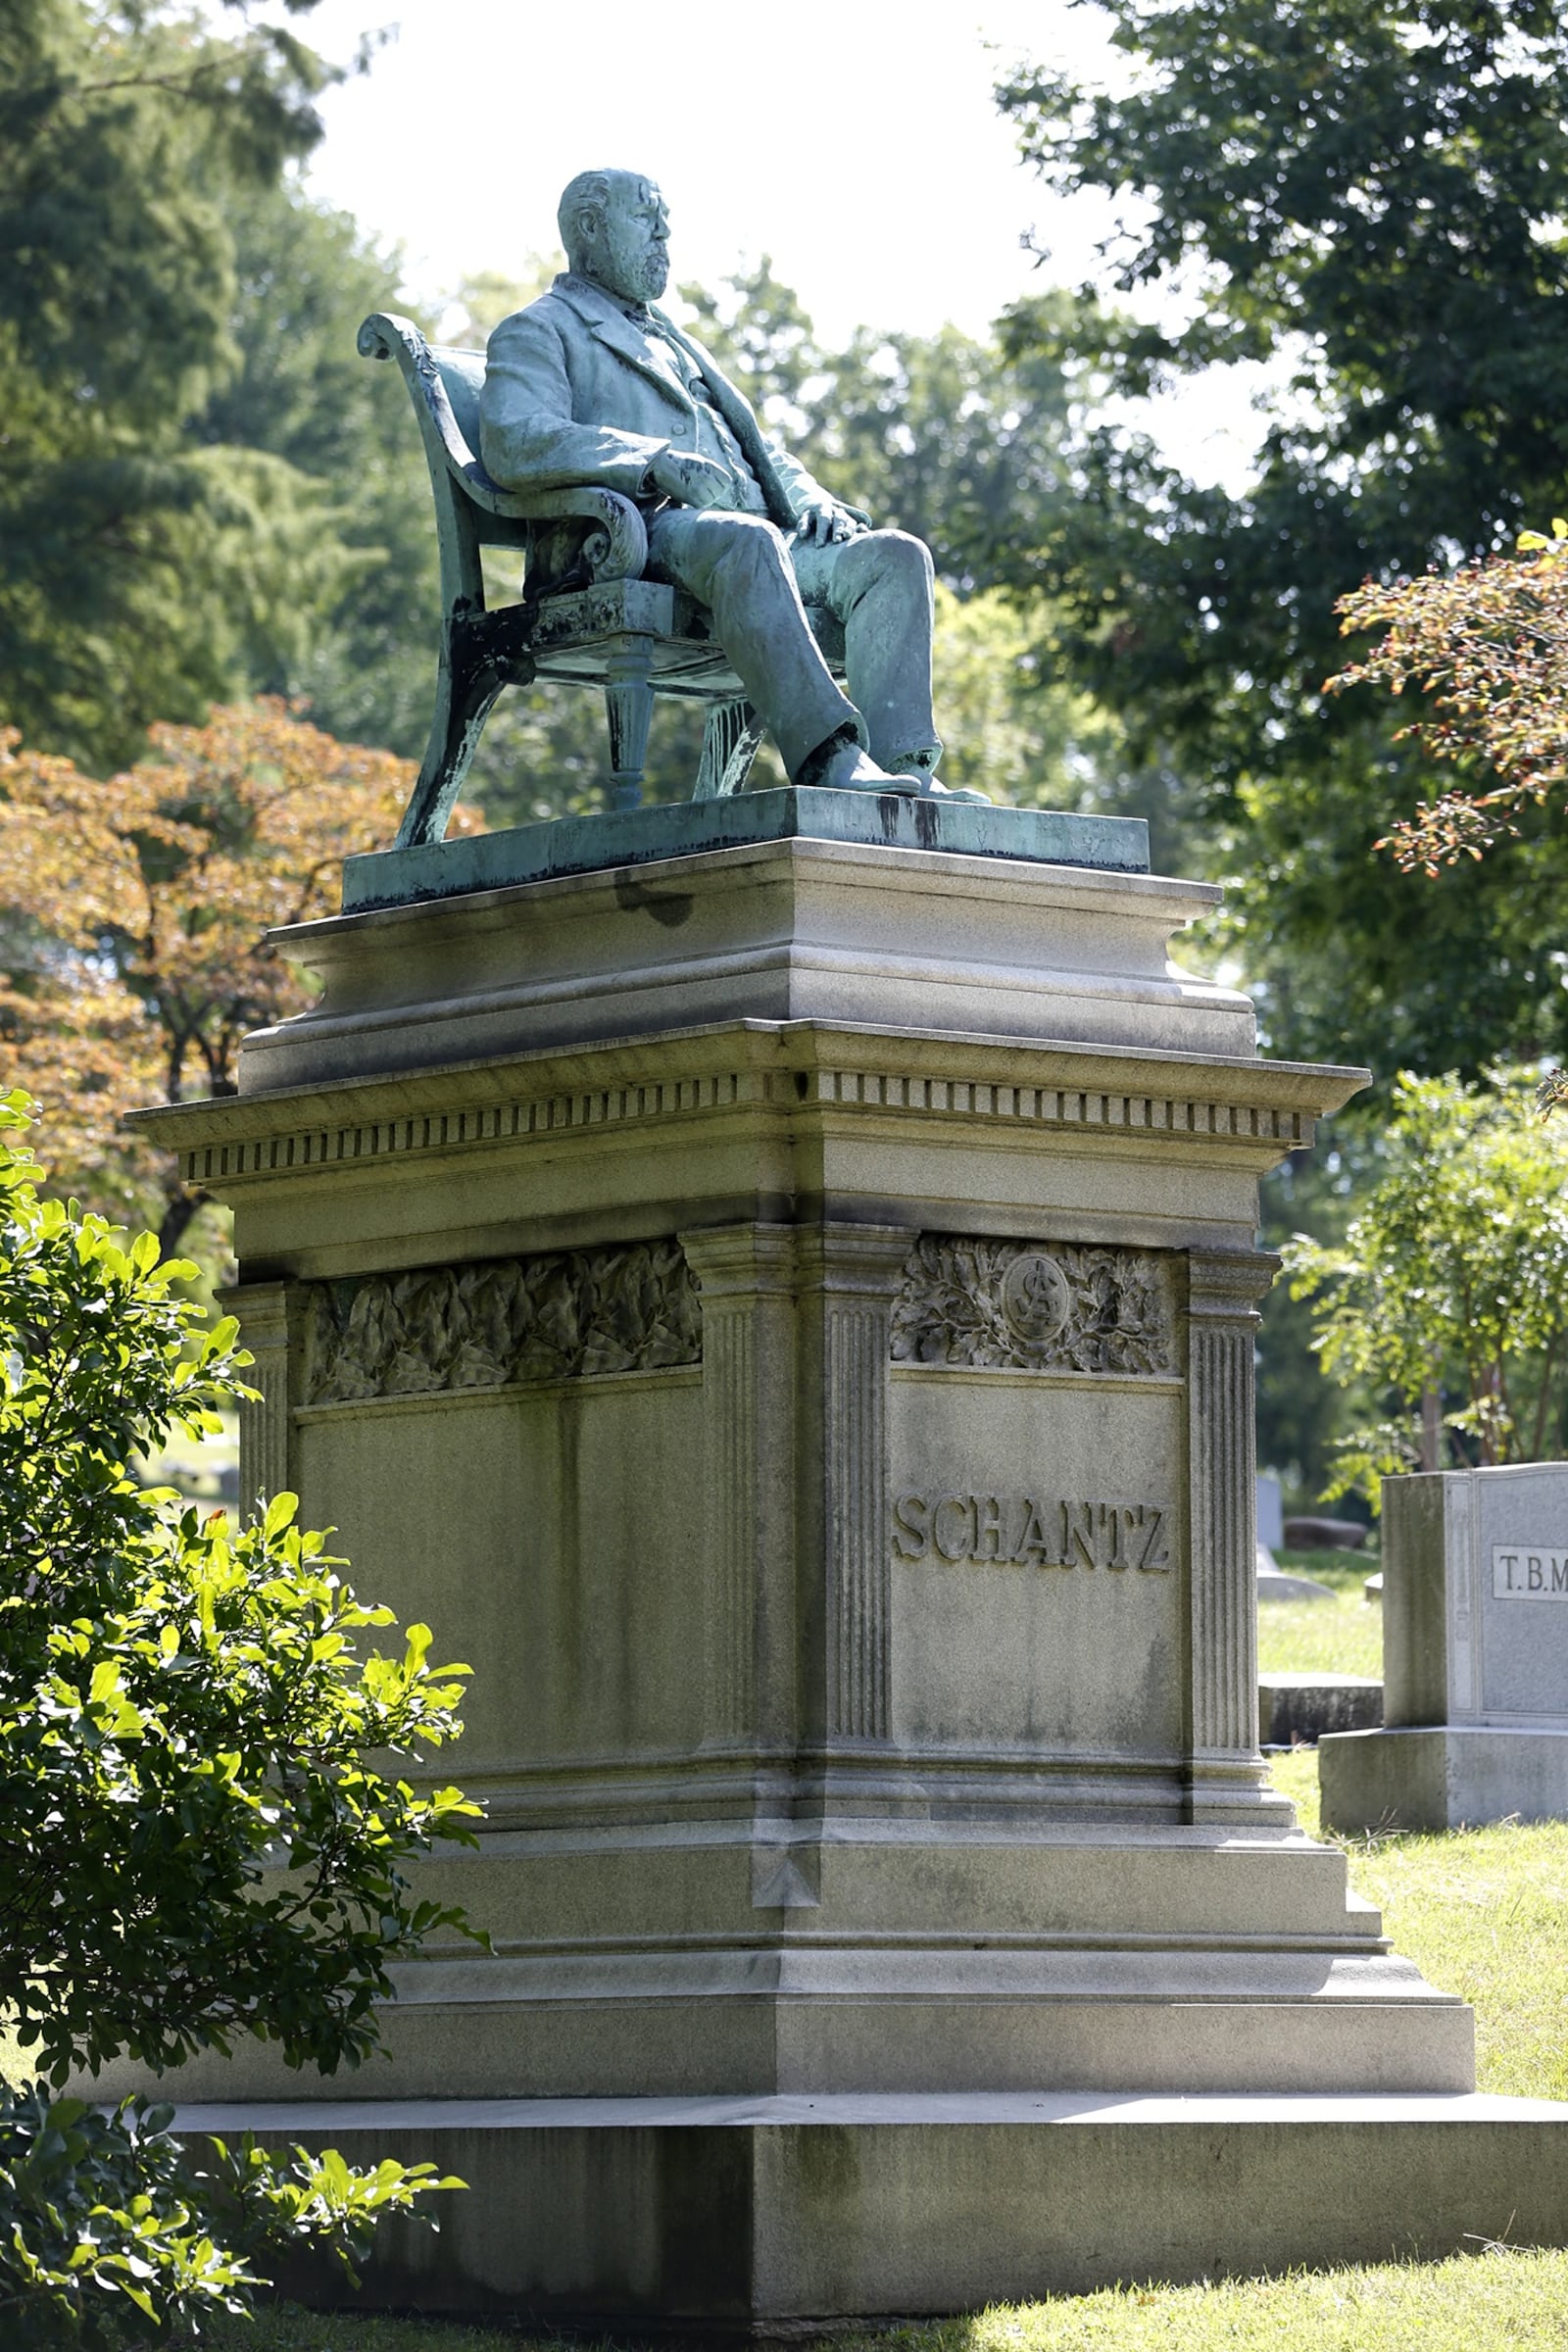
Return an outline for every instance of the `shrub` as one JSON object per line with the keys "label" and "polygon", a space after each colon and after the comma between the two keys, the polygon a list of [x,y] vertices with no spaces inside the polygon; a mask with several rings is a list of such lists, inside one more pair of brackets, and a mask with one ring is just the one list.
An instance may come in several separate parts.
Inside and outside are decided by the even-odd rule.
{"label": "shrub", "polygon": [[294,1495],[275,1495],[242,1528],[136,1484],[130,1459],[177,1430],[211,1434],[220,1405],[251,1396],[233,1319],[207,1330],[173,1286],[193,1270],[39,1193],[20,1138],[32,1106],[14,1094],[0,1109],[0,1992],[36,2077],[0,2099],[0,2332],[8,2342],[110,2342],[115,2328],[151,2336],[175,2313],[245,2305],[260,2249],[308,2236],[362,2251],[376,2213],[434,2186],[428,2165],[355,2174],[337,2155],[274,2157],[251,2145],[187,2159],[168,2133],[169,2111],[131,2100],[112,2117],[45,2089],[123,2053],[155,2071],[246,2034],[275,2041],[286,2064],[330,2072],[372,2055],[391,1964],[439,1926],[471,1933],[458,1911],[416,1898],[404,1866],[442,1839],[472,1841],[473,1807],[452,1787],[420,1791],[395,1768],[457,1737],[462,1668],[430,1665],[428,1628],[411,1626],[398,1656],[378,1655],[360,1640],[393,1624],[391,1612],[357,1601],[320,1535],[297,1527]]}

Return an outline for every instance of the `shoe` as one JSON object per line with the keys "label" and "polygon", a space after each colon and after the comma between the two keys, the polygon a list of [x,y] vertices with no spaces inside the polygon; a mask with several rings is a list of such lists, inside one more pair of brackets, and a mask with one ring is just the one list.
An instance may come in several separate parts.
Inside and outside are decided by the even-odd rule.
{"label": "shoe", "polygon": [[976,789],[948,787],[936,779],[932,779],[925,785],[925,791],[929,796],[971,805],[992,806],[991,797]]}
{"label": "shoe", "polygon": [[814,787],[819,789],[858,790],[915,796],[921,791],[920,781],[913,776],[890,773],[875,764],[858,744],[851,742],[837,748],[813,780]]}

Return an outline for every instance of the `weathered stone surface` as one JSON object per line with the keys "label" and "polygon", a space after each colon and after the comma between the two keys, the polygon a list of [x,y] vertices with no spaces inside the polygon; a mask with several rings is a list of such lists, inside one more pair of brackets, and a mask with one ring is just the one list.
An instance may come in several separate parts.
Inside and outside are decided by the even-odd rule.
{"label": "weathered stone surface", "polygon": [[277,933],[278,952],[322,978],[325,996],[307,1015],[248,1037],[239,1057],[241,1096],[689,1029],[737,1020],[874,1025],[899,1035],[910,1028],[1240,1059],[1259,1082],[1250,1001],[1172,963],[1171,936],[1218,903],[1212,886],[1132,874],[799,836],[324,920]]}
{"label": "weathered stone surface", "polygon": [[1260,1743],[1266,1747],[1318,1741],[1327,1734],[1378,1728],[1383,1720],[1383,1685],[1373,1677],[1321,1675],[1260,1675],[1258,1690]]}
{"label": "weathered stone surface", "polygon": [[495,1260],[302,1286],[299,1302],[305,1318],[304,1402],[312,1404],[662,1368],[701,1361],[701,1323],[695,1283],[677,1243]]}
{"label": "weathered stone surface", "polygon": [[1373,1827],[1440,1828],[1502,1818],[1568,1817],[1568,1463],[1405,1476],[1385,1481],[1383,1557],[1386,1729],[1326,1740],[1319,1751],[1325,1825],[1346,1831]]}
{"label": "weathered stone surface", "polygon": [[[1359,1076],[1258,1061],[1241,1025],[1164,972],[1166,929],[1197,902],[1146,877],[1037,874],[808,844],[620,875],[453,905],[356,918],[294,946],[332,967],[325,1006],[253,1054],[240,1098],[157,1114],[192,1175],[235,1203],[242,1316],[253,1287],[276,1359],[245,1445],[339,1528],[359,1580],[476,1665],[460,1776],[490,1807],[479,1852],[426,1874],[491,1930],[492,1951],[441,1945],[402,1972],[386,2020],[388,2096],[706,2097],[1465,2090],[1474,2078],[1470,2012],[1397,1957],[1348,1891],[1344,1854],[1301,1838],[1257,1753],[1252,1382],[1258,1300],[1274,1265],[1254,1250],[1257,1183]],[[573,1300],[632,1262],[666,1271],[636,1333],[681,1331],[679,1264],[695,1286],[702,1346],[657,1362],[622,1333],[622,1368],[590,1371],[575,1336],[545,1375],[520,1371],[539,1267]],[[617,887],[664,993],[575,996],[565,913],[603,950]],[[188,2070],[181,2096],[285,2091],[264,2051]],[[363,1335],[317,1388],[306,1340],[335,1284],[339,1351],[364,1297]],[[496,1001],[525,968],[535,1009],[581,1027],[550,1044]],[[769,959],[788,975],[790,1017],[759,1018],[745,996]],[[1006,2143],[993,2132],[972,2186],[1002,2194]],[[860,1019],[801,1009],[823,972]],[[1106,1043],[1106,1007],[1154,1031],[1157,1045]],[[941,956],[909,956],[920,906],[936,906]]]}
{"label": "weathered stone surface", "polygon": [[[398,2221],[385,2228],[372,2277],[375,2299],[407,2310],[528,2316],[539,2329],[564,2321],[606,2334],[811,2333],[813,2324],[896,2314],[976,2312],[991,2303],[1085,2293],[1119,2280],[1176,2281],[1346,2264],[1440,2259],[1491,2238],[1519,2246],[1562,2244],[1568,2234],[1568,2107],[1544,2101],[1466,2095],[1114,2096],[1012,2093],[881,2096],[839,2093],[749,2099],[379,2102],[180,2109],[180,2130],[335,2144],[357,2163],[421,2154],[473,2185],[444,2204],[441,2234]],[[326,2301],[341,2300],[341,2282],[318,2271],[309,2284]]]}
{"label": "weathered stone surface", "polygon": [[1152,1253],[1056,1245],[989,1243],[954,1236],[924,1236],[906,1262],[891,1327],[894,1361],[1170,1376],[1176,1372],[1176,1265]]}

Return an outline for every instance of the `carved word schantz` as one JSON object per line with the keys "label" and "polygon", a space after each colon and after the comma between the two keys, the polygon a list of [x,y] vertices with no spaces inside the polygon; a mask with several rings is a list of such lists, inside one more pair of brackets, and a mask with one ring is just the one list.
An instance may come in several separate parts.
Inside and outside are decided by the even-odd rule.
{"label": "carved word schantz", "polygon": [[933,1557],[946,1562],[1168,1573],[1172,1565],[1168,1539],[1169,1505],[1141,1500],[1045,1498],[945,1492],[906,1492],[896,1496],[892,1513],[896,1556],[912,1561]]}

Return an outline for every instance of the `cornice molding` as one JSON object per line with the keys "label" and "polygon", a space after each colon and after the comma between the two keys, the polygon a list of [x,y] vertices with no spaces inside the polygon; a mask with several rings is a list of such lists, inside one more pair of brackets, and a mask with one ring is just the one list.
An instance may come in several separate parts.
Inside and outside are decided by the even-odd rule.
{"label": "cornice molding", "polygon": [[1335,1109],[1365,1082],[1366,1072],[1332,1067],[847,1027],[748,1021],[703,1030],[254,1096],[226,1097],[131,1114],[151,1140],[178,1152],[185,1180],[207,1186],[365,1166],[382,1160],[567,1139],[669,1121],[733,1117],[886,1119],[1036,1129],[1089,1140],[1242,1150],[1264,1165],[1312,1142],[1315,1118]]}

